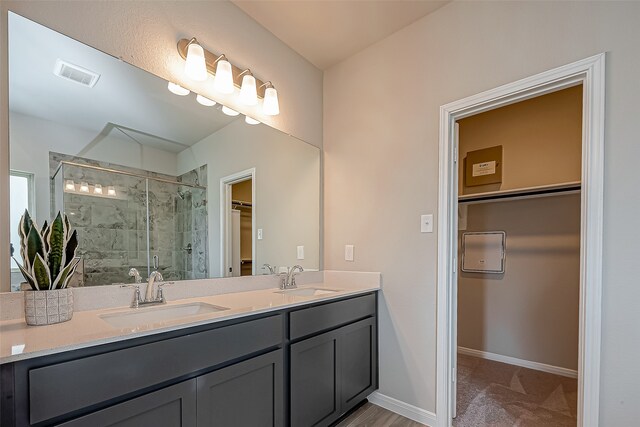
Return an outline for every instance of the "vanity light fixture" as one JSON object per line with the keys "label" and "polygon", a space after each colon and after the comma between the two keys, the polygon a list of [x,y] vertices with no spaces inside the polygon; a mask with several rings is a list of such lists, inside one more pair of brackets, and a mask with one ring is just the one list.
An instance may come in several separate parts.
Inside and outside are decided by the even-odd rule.
{"label": "vanity light fixture", "polygon": [[222,108],[222,112],[227,115],[232,116],[236,116],[240,113],[228,107],[223,105]]}
{"label": "vanity light fixture", "polygon": [[205,58],[204,50],[201,45],[197,42],[196,38],[191,38],[187,47],[187,52],[184,71],[189,78],[195,81],[205,81],[208,75]]}
{"label": "vanity light fixture", "polygon": [[75,183],[73,180],[66,180],[65,185],[65,189],[69,191],[74,191],[76,190]]}
{"label": "vanity light fixture", "polygon": [[245,121],[247,124],[254,125],[260,124],[261,122],[248,116],[245,116]]}
{"label": "vanity light fixture", "polygon": [[172,82],[168,82],[168,90],[173,93],[180,96],[185,96],[189,94],[191,92],[187,89],[181,86]]}
{"label": "vanity light fixture", "polygon": [[264,84],[267,85],[265,92],[263,106],[263,114],[268,115],[274,116],[279,114],[279,105],[277,92],[272,83],[268,82]]}
{"label": "vanity light fixture", "polygon": [[80,190],[80,192],[88,193],[89,191],[89,186],[87,182],[81,182],[79,190]]}
{"label": "vanity light fixture", "polygon": [[[266,83],[256,78],[249,69],[241,69],[230,63],[224,54],[217,55],[203,48],[195,39],[180,39],[177,44],[178,52],[186,62],[185,71],[189,77],[202,77],[203,61],[206,72],[214,75],[213,86],[216,91],[226,94],[232,94],[237,86],[240,90],[239,103],[246,105],[253,106],[258,104],[259,99],[264,99],[262,110],[265,115],[279,115],[279,103],[277,91],[270,81]],[[184,95],[189,94],[188,90],[178,86],[179,94]]]}
{"label": "vanity light fixture", "polygon": [[249,69],[248,69],[240,73],[245,75],[242,78],[242,82],[240,91],[239,100],[243,104],[251,106],[258,104],[258,100],[256,84],[256,80]]}
{"label": "vanity light fixture", "polygon": [[216,104],[216,102],[210,99],[198,94],[196,97],[196,101],[201,104],[201,105],[210,107],[211,106],[215,106]]}
{"label": "vanity light fixture", "polygon": [[107,191],[107,195],[112,196],[116,196],[116,191],[114,186],[108,186]]}
{"label": "vanity light fixture", "polygon": [[95,194],[99,194],[99,195],[103,194],[103,190],[101,184],[95,184],[94,187],[93,193]]}

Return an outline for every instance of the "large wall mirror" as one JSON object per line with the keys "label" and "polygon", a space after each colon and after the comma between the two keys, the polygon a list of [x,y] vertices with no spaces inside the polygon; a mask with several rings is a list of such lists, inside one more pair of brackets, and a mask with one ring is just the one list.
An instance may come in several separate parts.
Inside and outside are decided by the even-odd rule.
{"label": "large wall mirror", "polygon": [[[167,81],[11,12],[9,12],[10,205],[11,241],[16,262],[20,262],[18,221],[26,208],[40,225],[61,211],[67,214],[72,227],[78,230],[80,265],[72,281],[72,286],[91,286],[130,282],[129,268],[136,267],[145,278],[154,268],[162,272],[165,280],[184,280],[270,273],[263,267],[266,263],[275,268],[300,264],[307,270],[319,270],[320,149],[260,123],[248,124],[243,115],[231,116],[224,113],[220,105],[206,106],[196,102],[196,93],[180,97],[167,90]],[[11,290],[18,290],[23,279],[12,258]]]}

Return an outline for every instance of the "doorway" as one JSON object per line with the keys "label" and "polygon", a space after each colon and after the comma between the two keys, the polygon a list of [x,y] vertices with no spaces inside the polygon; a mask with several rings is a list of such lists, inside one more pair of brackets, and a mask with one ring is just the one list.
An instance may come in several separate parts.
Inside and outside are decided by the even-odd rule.
{"label": "doorway", "polygon": [[255,168],[247,170],[222,178],[221,183],[221,269],[224,277],[235,277],[256,275],[256,241],[255,237],[256,221],[256,215]]}
{"label": "doorway", "polygon": [[457,142],[456,122],[467,117],[581,84],[583,89],[581,153],[582,159],[580,209],[580,258],[577,416],[577,426],[597,426],[599,401],[600,335],[602,272],[603,155],[604,133],[604,54],[601,54],[442,106],[440,129],[440,168],[439,211],[437,331],[437,390],[436,403],[438,427],[450,427],[455,414],[457,333],[456,326],[459,257],[458,230],[458,200],[459,196],[458,177],[459,149]]}

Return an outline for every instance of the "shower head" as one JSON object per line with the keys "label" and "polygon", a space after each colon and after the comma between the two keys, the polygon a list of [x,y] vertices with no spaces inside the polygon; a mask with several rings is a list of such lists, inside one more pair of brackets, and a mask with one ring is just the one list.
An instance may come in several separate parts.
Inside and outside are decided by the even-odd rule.
{"label": "shower head", "polygon": [[185,191],[177,190],[177,194],[180,199],[184,200],[187,195],[190,195],[190,191]]}

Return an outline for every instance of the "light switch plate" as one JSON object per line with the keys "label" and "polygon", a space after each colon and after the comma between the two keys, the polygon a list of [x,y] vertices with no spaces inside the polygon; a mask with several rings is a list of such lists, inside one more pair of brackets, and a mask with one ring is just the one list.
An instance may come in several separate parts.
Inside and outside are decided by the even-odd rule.
{"label": "light switch plate", "polygon": [[433,214],[424,214],[426,215],[421,215],[421,232],[424,233],[432,233],[433,231]]}
{"label": "light switch plate", "polygon": [[348,261],[354,261],[354,245],[345,245],[345,260]]}
{"label": "light switch plate", "polygon": [[297,259],[300,260],[304,260],[304,246],[297,246]]}
{"label": "light switch plate", "polygon": [[258,240],[262,240],[263,238],[263,229],[258,229],[257,232],[257,238]]}

